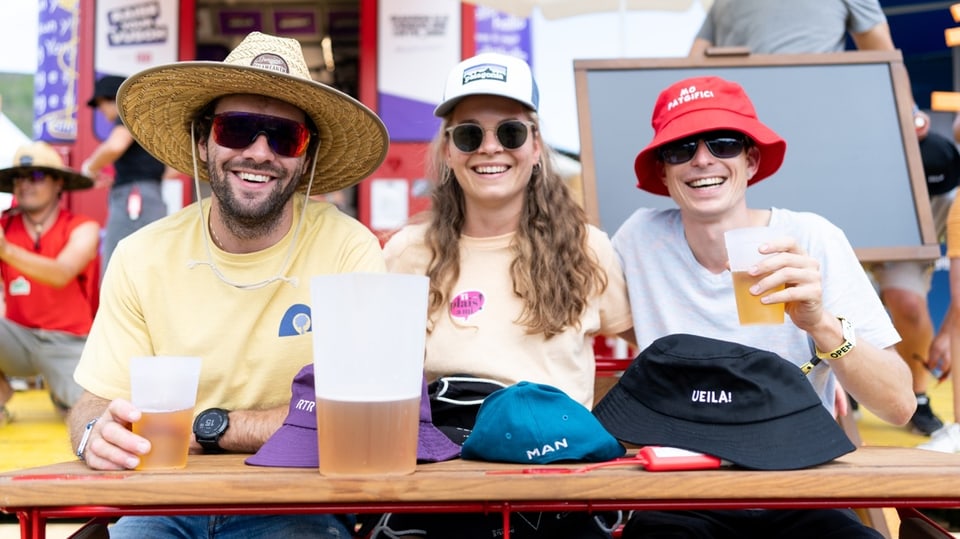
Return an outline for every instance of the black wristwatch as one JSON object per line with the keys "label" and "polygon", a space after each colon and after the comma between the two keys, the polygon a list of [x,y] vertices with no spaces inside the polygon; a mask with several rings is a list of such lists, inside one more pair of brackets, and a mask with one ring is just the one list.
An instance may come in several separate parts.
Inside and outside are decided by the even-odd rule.
{"label": "black wristwatch", "polygon": [[218,453],[222,453],[223,449],[219,446],[219,441],[229,426],[229,420],[228,411],[220,408],[212,408],[203,411],[196,418],[193,424],[193,432],[197,441],[202,447],[205,453],[211,454]]}

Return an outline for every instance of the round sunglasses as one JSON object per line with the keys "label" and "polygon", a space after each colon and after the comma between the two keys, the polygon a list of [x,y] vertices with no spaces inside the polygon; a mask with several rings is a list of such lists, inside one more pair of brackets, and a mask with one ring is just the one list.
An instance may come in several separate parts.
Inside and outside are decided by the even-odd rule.
{"label": "round sunglasses", "polygon": [[692,160],[696,153],[700,141],[704,142],[711,154],[715,157],[723,159],[737,157],[747,145],[747,138],[740,133],[733,131],[715,131],[713,132],[701,133],[693,136],[663,145],[659,150],[659,155],[662,161],[668,164],[675,165],[682,164]]}
{"label": "round sunglasses", "polygon": [[213,116],[212,130],[214,141],[221,146],[232,149],[242,149],[248,147],[262,134],[267,137],[269,147],[279,155],[287,157],[299,157],[306,151],[311,135],[310,130],[302,123],[289,119],[266,115],[243,112],[226,112]]}
{"label": "round sunglasses", "polygon": [[455,145],[461,152],[468,153],[476,152],[482,144],[486,131],[494,131],[500,145],[507,150],[516,150],[524,145],[528,137],[529,131],[535,128],[534,122],[516,120],[504,120],[495,127],[485,128],[473,123],[465,123],[449,127],[445,130]]}

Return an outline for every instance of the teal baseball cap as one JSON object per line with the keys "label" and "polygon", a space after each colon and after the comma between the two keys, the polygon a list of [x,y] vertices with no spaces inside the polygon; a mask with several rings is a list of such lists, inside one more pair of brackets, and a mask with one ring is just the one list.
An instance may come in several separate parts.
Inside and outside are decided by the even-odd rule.
{"label": "teal baseball cap", "polygon": [[486,397],[479,410],[474,428],[462,446],[461,457],[465,459],[530,464],[541,464],[569,461],[602,462],[625,455],[625,448],[609,433],[589,410],[556,387],[523,381],[494,392]]}

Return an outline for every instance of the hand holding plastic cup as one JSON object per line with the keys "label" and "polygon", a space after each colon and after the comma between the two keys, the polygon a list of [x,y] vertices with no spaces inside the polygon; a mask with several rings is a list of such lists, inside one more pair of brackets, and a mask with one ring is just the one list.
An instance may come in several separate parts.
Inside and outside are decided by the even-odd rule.
{"label": "hand holding plastic cup", "polygon": [[192,424],[201,367],[201,358],[184,356],[150,356],[130,358],[131,401],[142,413],[141,419],[133,424],[133,432],[149,440],[151,444],[151,451],[141,457],[137,470],[185,468],[192,434]]}
{"label": "hand holding plastic cup", "polygon": [[[760,302],[762,296],[754,295],[748,290],[766,275],[751,276],[747,271],[769,255],[759,253],[759,247],[777,237],[778,233],[768,227],[746,227],[727,231],[724,236],[734,287],[740,325],[767,324],[784,324],[784,303],[764,304]],[[783,289],[782,285],[778,288],[765,291],[764,295]]]}

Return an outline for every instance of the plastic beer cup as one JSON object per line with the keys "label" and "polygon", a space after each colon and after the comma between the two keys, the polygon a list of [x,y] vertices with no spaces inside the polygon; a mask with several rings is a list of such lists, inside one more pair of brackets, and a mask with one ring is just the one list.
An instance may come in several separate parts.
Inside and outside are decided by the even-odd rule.
{"label": "plastic beer cup", "polygon": [[[768,227],[746,227],[727,231],[724,236],[733,282],[740,325],[769,324],[784,324],[784,303],[767,304],[761,303],[761,296],[754,295],[748,290],[766,275],[750,276],[747,271],[767,256],[758,250],[761,245],[777,237],[778,233]],[[778,288],[766,291],[764,295],[783,289],[783,285]]]}
{"label": "plastic beer cup", "polygon": [[200,357],[174,356],[131,357],[130,364],[131,390],[131,401],[141,412],[141,419],[133,424],[133,432],[149,440],[151,444],[150,452],[142,456],[136,470],[185,468],[192,434],[192,424],[200,373],[201,361]]}

